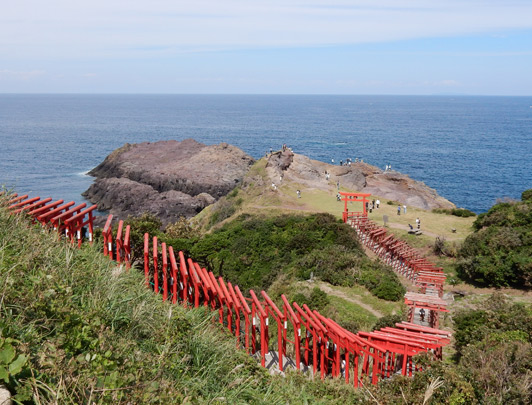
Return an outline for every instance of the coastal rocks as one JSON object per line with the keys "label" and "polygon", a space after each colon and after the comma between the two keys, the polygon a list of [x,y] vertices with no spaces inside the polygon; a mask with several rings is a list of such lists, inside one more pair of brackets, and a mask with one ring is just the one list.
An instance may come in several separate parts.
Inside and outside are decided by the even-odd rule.
{"label": "coastal rocks", "polygon": [[454,204],[442,197],[433,189],[427,186],[422,182],[411,179],[409,176],[393,171],[389,172],[383,172],[374,174],[366,177],[367,184],[362,191],[377,195],[382,198],[394,200],[402,204],[427,210],[438,208],[450,209],[455,208]]}
{"label": "coastal rocks", "polygon": [[180,142],[171,140],[152,143],[127,144],[108,155],[104,161],[88,174],[97,178],[83,195],[92,202],[98,204],[100,210],[108,210],[116,216],[138,215],[148,212],[158,216],[166,224],[176,220],[180,216],[192,217],[204,208],[228,193],[239,183],[255,160],[238,148],[224,143],[208,146],[191,139]]}
{"label": "coastal rocks", "polygon": [[[453,203],[438,195],[436,191],[423,183],[412,179],[408,176],[394,171],[383,171],[376,167],[363,162],[358,162],[343,166],[329,164],[310,159],[306,156],[290,153],[289,157],[282,158],[285,152],[278,152],[272,154],[268,159],[266,170],[273,183],[279,182],[280,176],[287,181],[296,182],[299,188],[323,190],[327,189],[336,194],[338,183],[342,189],[372,194],[378,197],[396,201],[406,205],[427,210],[438,208],[456,208]],[[328,179],[325,173],[329,174]]]}

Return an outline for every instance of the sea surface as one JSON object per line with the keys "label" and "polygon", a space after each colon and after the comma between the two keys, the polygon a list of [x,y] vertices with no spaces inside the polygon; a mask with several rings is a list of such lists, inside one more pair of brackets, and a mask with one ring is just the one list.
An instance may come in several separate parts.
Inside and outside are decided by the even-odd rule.
{"label": "sea surface", "polygon": [[519,199],[522,191],[532,188],[532,97],[408,96],[313,96],[279,95],[34,95],[0,94],[0,184],[34,196],[59,198],[82,202],[81,194],[93,181],[85,173],[99,164],[110,152],[126,143],[193,138],[208,145],[226,142],[237,146],[255,158],[259,158],[271,149],[279,149],[284,142],[296,152],[324,162],[358,158],[384,169],[386,165],[425,183],[459,206],[479,213],[486,211],[500,198]]}

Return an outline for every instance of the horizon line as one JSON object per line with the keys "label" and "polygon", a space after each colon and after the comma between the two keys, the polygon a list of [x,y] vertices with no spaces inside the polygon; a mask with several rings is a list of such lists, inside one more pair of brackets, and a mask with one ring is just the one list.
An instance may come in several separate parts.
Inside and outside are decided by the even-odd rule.
{"label": "horizon line", "polygon": [[200,92],[196,93],[146,92],[0,92],[0,95],[149,95],[154,96],[158,95],[200,96],[337,96],[339,97],[344,96],[348,97],[353,96],[376,96],[399,97],[532,97],[532,95],[483,94],[449,93],[419,94],[401,94],[379,93],[354,93],[350,94],[344,93],[204,93]]}

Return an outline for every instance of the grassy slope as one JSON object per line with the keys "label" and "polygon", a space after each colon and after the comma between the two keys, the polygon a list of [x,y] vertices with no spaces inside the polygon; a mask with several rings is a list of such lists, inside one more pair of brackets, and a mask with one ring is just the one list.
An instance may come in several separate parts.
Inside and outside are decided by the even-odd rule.
{"label": "grassy slope", "polygon": [[86,245],[80,250],[73,248],[57,237],[8,214],[0,208],[0,269],[2,282],[0,296],[0,344],[8,344],[27,360],[20,371],[14,368],[7,385],[20,399],[29,398],[38,403],[207,403],[351,403],[364,398],[362,391],[356,391],[339,381],[313,382],[299,374],[290,372],[286,378],[270,376],[242,351],[235,350],[235,340],[210,322],[210,314],[200,310],[188,310],[166,303],[144,287],[142,273],[135,271],[126,272],[103,257],[97,248]]}
{"label": "grassy slope", "polygon": [[[340,218],[344,207],[344,202],[337,202],[335,187],[329,188],[305,190],[302,185],[285,181],[280,185],[277,191],[271,190],[271,182],[268,178],[265,169],[266,159],[262,158],[253,166],[248,175],[252,182],[250,187],[237,189],[239,193],[232,199],[241,201],[237,208],[235,213],[223,222],[230,220],[242,213],[255,213],[259,212],[264,215],[278,215],[284,213],[306,213],[326,212]],[[442,237],[446,239],[446,244],[455,249],[472,231],[472,224],[475,217],[464,218],[443,214],[439,214],[411,207],[407,207],[407,214],[397,215],[397,205],[387,205],[388,200],[381,198],[381,207],[369,214],[370,218],[379,224],[383,226],[383,214],[388,216],[388,228],[390,232],[405,240],[434,262],[443,267],[450,277],[454,276],[454,261],[432,255],[432,250],[436,237]],[[196,217],[196,221],[200,224],[206,225],[212,215],[217,209],[216,204],[203,211]],[[408,224],[415,226],[416,217],[420,217],[423,236],[408,235]],[[303,189],[302,198],[298,199],[296,195],[296,189]],[[358,298],[362,298],[360,293],[353,291],[352,296]],[[358,191],[341,188],[342,191],[353,192]],[[447,284],[446,289],[453,288]],[[230,202],[231,198],[226,201]]]}

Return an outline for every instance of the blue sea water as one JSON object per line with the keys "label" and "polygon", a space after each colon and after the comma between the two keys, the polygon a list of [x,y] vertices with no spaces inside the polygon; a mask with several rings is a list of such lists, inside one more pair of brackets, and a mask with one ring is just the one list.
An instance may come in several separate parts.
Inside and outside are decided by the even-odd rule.
{"label": "blue sea water", "polygon": [[324,162],[358,158],[382,168],[389,164],[395,169],[425,183],[458,206],[470,209],[478,213],[488,210],[498,199],[506,197],[518,199],[522,191],[532,188],[532,97],[406,96],[307,96],[285,95],[26,95],[0,94],[0,183],[35,196],[60,198],[82,202],[81,194],[93,180],[84,174],[97,165],[111,152],[125,143],[192,138],[207,144],[226,142],[237,146],[256,158],[263,156],[270,148],[279,149],[284,142],[296,152]]}

